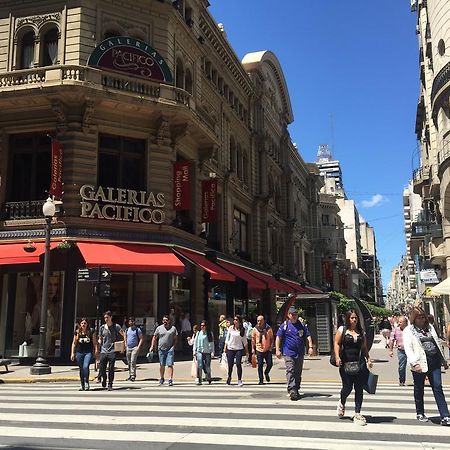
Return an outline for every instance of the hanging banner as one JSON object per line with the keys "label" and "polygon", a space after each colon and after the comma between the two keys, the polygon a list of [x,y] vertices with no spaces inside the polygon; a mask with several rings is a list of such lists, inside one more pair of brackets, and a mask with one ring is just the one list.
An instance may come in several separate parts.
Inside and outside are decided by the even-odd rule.
{"label": "hanging banner", "polygon": [[217,218],[217,180],[214,179],[210,180],[206,180],[202,181],[202,222],[207,223],[216,222]]}
{"label": "hanging banner", "polygon": [[191,191],[190,187],[191,183],[191,169],[189,161],[179,161],[174,164],[173,169],[173,199],[174,210],[178,211],[185,210],[189,210],[191,205]]}
{"label": "hanging banner", "polygon": [[61,200],[63,191],[62,175],[63,167],[63,151],[62,144],[58,140],[54,139],[51,145],[51,181],[50,185],[49,194],[57,200]]}

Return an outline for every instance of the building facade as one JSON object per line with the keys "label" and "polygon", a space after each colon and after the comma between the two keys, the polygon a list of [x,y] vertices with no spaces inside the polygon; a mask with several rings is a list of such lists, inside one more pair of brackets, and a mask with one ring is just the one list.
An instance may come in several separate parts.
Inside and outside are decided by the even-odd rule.
{"label": "building facade", "polygon": [[[300,281],[321,286],[321,262],[315,252],[321,178],[317,171],[303,161],[289,136],[288,125],[294,120],[287,87],[279,61],[271,51],[251,53],[239,62],[224,33],[209,13],[207,0],[173,1],[57,0],[2,2],[0,9],[0,207],[0,355],[18,355],[20,343],[29,342],[28,356],[35,357],[41,305],[44,225],[41,209],[52,180],[59,191],[58,212],[51,225],[51,274],[48,286],[47,355],[67,358],[76,318],[87,317],[94,321],[104,309],[111,309],[118,323],[134,314],[149,335],[162,314],[169,314],[177,326],[186,312],[196,320],[206,317],[214,323],[218,314],[263,313],[274,319],[275,295],[309,291]],[[55,174],[55,160],[60,168],[60,179]],[[103,281],[103,269],[110,269]]]}

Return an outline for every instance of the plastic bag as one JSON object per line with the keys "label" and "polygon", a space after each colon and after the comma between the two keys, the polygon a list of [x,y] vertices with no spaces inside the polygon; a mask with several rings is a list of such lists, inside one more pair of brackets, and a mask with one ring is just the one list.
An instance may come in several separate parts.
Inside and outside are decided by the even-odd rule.
{"label": "plastic bag", "polygon": [[224,353],[222,353],[221,362],[220,364],[222,369],[227,370],[228,370],[228,362],[227,355],[224,351]]}
{"label": "plastic bag", "polygon": [[197,378],[197,360],[198,359],[194,358],[191,365],[191,377],[193,378]]}

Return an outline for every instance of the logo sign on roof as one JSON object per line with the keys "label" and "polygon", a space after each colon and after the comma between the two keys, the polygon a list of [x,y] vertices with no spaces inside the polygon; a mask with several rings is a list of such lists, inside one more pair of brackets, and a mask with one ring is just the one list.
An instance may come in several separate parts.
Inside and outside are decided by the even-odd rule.
{"label": "logo sign on roof", "polygon": [[172,83],[172,75],[165,61],[160,54],[146,43],[138,39],[125,36],[118,36],[106,39],[97,46],[89,57],[87,64],[89,66],[101,68],[118,72],[128,75],[150,80],[168,83]]}

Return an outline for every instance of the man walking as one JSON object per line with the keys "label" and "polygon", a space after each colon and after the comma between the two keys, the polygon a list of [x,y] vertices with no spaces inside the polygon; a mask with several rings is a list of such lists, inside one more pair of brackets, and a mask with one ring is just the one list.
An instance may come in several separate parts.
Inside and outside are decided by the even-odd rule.
{"label": "man walking", "polygon": [[177,342],[178,333],[176,327],[171,325],[169,317],[167,315],[162,318],[162,324],[156,328],[149,351],[149,353],[152,353],[157,344],[160,366],[160,374],[159,385],[164,385],[165,368],[167,367],[169,377],[168,382],[169,387],[173,385],[173,377],[174,353]]}
{"label": "man walking", "polygon": [[398,319],[398,327],[395,327],[390,336],[389,345],[389,356],[393,358],[393,354],[394,342],[397,348],[398,366],[399,382],[399,386],[405,386],[406,377],[406,373],[407,357],[404,349],[403,338],[403,331],[408,324],[406,317],[402,316]]}
{"label": "man walking", "polygon": [[130,317],[128,320],[128,327],[125,334],[126,340],[125,339],[126,347],[126,356],[128,364],[129,374],[127,381],[131,381],[134,382],[136,378],[136,368],[137,358],[138,354],[143,342],[143,334],[140,328],[136,326],[134,317]]}
{"label": "man walking", "polygon": [[[100,350],[99,373],[99,378],[101,381],[103,389],[106,387],[108,381],[108,391],[111,391],[113,386],[114,374],[116,355],[114,345],[115,342],[125,338],[124,333],[120,326],[112,321],[112,315],[111,311],[106,311],[104,314],[104,319],[105,323],[100,328],[99,332]],[[106,369],[108,364],[108,379]]]}
{"label": "man walking", "polygon": [[298,313],[295,307],[290,307],[288,311],[288,319],[280,327],[276,336],[276,355],[279,360],[283,354],[286,367],[287,390],[291,400],[294,401],[299,400],[300,397],[299,392],[303,367],[305,350],[305,338],[309,343],[308,354],[313,356],[313,343],[308,327],[298,320]]}
{"label": "man walking", "polygon": [[270,371],[273,365],[272,354],[273,343],[274,337],[272,328],[266,324],[264,316],[261,315],[257,317],[257,323],[252,332],[252,341],[251,339],[253,353],[256,354],[258,369],[259,383],[260,385],[264,384],[263,375],[263,370],[264,360],[266,363],[266,369],[264,373],[266,381],[270,383]]}
{"label": "man walking", "polygon": [[221,359],[224,347],[226,335],[227,325],[227,321],[225,315],[221,314],[219,317],[218,332],[218,350],[217,354],[219,358],[220,359]]}

